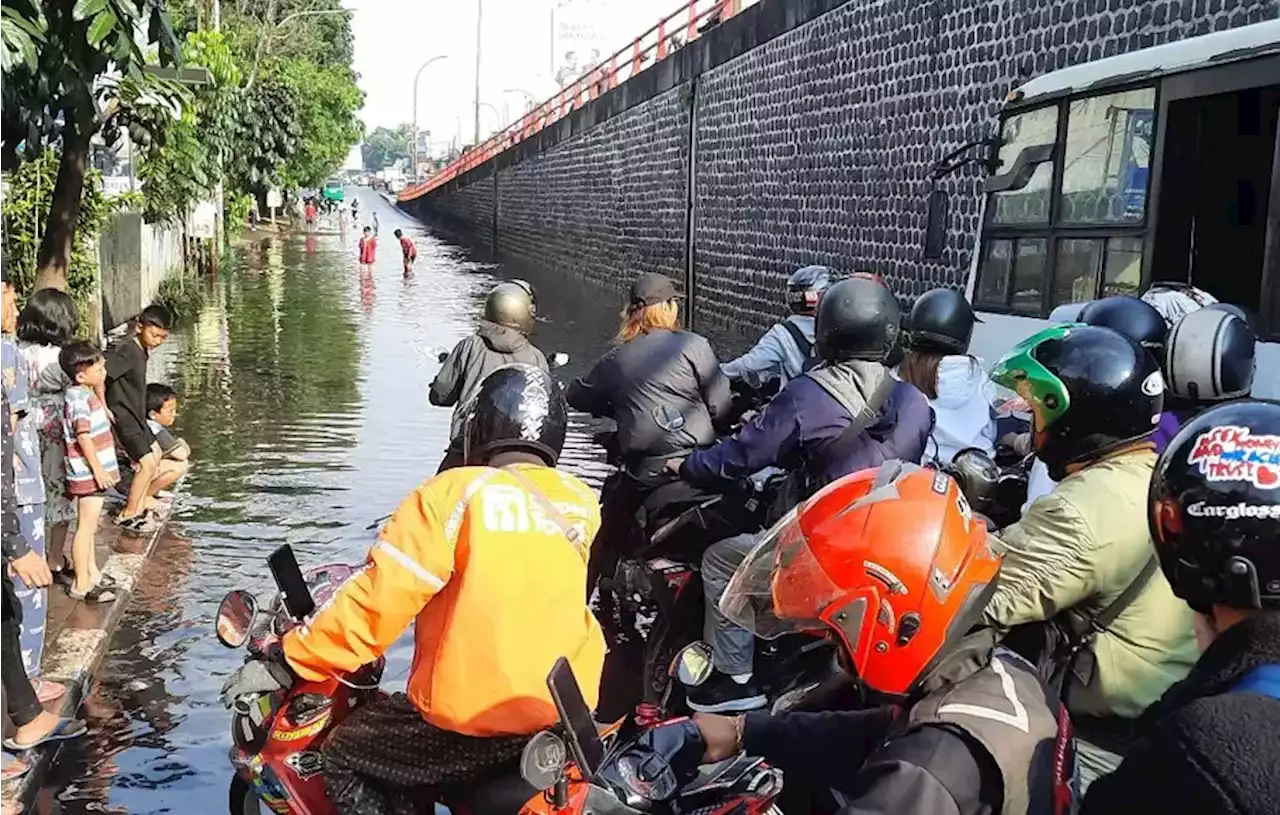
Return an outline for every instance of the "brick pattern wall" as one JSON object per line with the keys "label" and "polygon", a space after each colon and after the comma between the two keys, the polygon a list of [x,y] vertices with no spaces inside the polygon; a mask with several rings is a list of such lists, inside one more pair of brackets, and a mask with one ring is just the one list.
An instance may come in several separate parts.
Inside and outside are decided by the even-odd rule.
{"label": "brick pattern wall", "polygon": [[[1280,0],[856,0],[700,75],[696,86],[695,225],[697,320],[754,330],[777,319],[785,275],[801,264],[822,261],[843,272],[869,268],[887,277],[906,302],[933,286],[963,287],[980,221],[980,176],[971,168],[938,183],[951,196],[945,250],[937,261],[922,258],[930,166],[949,151],[991,128],[1006,92],[1027,78],[1078,63],[1278,16]],[[687,85],[668,92],[499,173],[499,251],[602,282],[621,286],[638,267],[683,277],[689,117]],[[466,190],[440,196],[429,206],[462,214],[478,208],[465,200]]]}
{"label": "brick pattern wall", "polygon": [[416,215],[439,220],[447,226],[460,231],[488,247],[493,247],[494,229],[494,217],[496,200],[494,175],[490,173],[483,178],[469,179],[468,183],[447,194],[424,197],[417,202]]}
{"label": "brick pattern wall", "polygon": [[686,229],[689,110],[681,87],[658,96],[542,154],[499,171],[499,224],[498,251],[617,288],[625,286],[639,270],[657,270],[683,280]]}

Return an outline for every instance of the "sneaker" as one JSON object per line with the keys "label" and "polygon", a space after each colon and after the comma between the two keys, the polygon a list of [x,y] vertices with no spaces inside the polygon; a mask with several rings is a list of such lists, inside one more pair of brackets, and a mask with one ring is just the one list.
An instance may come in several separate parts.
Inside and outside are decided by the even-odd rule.
{"label": "sneaker", "polygon": [[147,511],[127,518],[122,516],[117,517],[116,524],[122,532],[137,535],[149,535],[159,527],[157,522]]}
{"label": "sneaker", "polygon": [[706,713],[739,713],[766,707],[768,700],[757,684],[752,680],[742,683],[735,681],[733,677],[716,670],[708,680],[699,686],[687,688],[686,696],[689,707],[695,711]]}

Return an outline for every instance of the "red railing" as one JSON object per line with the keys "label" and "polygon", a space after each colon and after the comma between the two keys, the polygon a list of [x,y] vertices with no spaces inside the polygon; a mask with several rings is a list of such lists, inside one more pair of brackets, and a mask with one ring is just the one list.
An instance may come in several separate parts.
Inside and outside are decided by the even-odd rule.
{"label": "red railing", "polygon": [[742,6],[742,0],[690,0],[684,6],[664,18],[625,47],[587,71],[570,85],[479,145],[468,150],[448,165],[422,182],[408,186],[398,194],[398,201],[408,201],[419,197],[465,173],[554,123],[692,41],[711,28],[738,13]]}

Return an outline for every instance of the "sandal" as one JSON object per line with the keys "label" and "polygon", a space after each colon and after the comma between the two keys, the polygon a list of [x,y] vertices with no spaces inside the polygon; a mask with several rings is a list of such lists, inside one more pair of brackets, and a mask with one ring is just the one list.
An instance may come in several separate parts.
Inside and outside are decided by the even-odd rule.
{"label": "sandal", "polygon": [[68,594],[71,598],[85,603],[91,605],[113,602],[118,597],[115,588],[111,586],[100,583],[83,593],[79,593],[73,589],[68,589]]}
{"label": "sandal", "polygon": [[2,745],[5,750],[13,752],[20,752],[27,751],[48,743],[76,738],[83,735],[87,732],[87,726],[83,720],[68,718],[60,718],[50,733],[33,742],[25,744],[17,742],[14,738],[4,739]]}
{"label": "sandal", "polygon": [[31,769],[30,765],[23,757],[7,754],[3,754],[3,763],[0,767],[0,781],[7,783],[25,776]]}
{"label": "sandal", "polygon": [[31,683],[37,695],[39,702],[43,705],[56,701],[64,697],[67,691],[66,686],[60,683],[38,677],[31,680]]}

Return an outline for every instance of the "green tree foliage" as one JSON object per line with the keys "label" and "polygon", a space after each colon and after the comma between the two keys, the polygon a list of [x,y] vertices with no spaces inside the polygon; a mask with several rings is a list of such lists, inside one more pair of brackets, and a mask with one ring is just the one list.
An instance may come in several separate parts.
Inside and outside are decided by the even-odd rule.
{"label": "green tree foliage", "polygon": [[235,190],[262,197],[270,187],[283,183],[282,171],[291,157],[297,152],[303,135],[298,110],[298,101],[292,89],[275,79],[265,79],[242,92],[239,99],[240,110],[235,125],[234,137],[237,148],[229,157],[225,170]]}
{"label": "green tree foliage", "polygon": [[343,163],[352,146],[360,140],[363,128],[356,115],[363,102],[363,95],[356,86],[353,73],[344,65],[320,66],[296,58],[282,65],[279,75],[280,81],[291,90],[297,102],[301,138],[298,148],[288,160],[282,171],[283,181],[289,186],[318,187]]}
{"label": "green tree foliage", "polygon": [[412,139],[412,125],[405,123],[394,129],[378,126],[365,138],[361,150],[365,170],[375,172],[392,165],[398,160],[410,158],[409,146]]}
{"label": "green tree foliage", "polygon": [[67,287],[88,170],[90,138],[100,131],[109,142],[126,126],[139,142],[146,142],[166,115],[173,116],[182,91],[174,84],[149,76],[142,70],[149,60],[142,47],[150,43],[161,66],[174,65],[179,47],[160,0],[5,0],[0,5],[0,54],[3,58],[1,159],[6,170],[38,155],[44,147],[58,143],[60,162],[38,254],[37,285]]}

